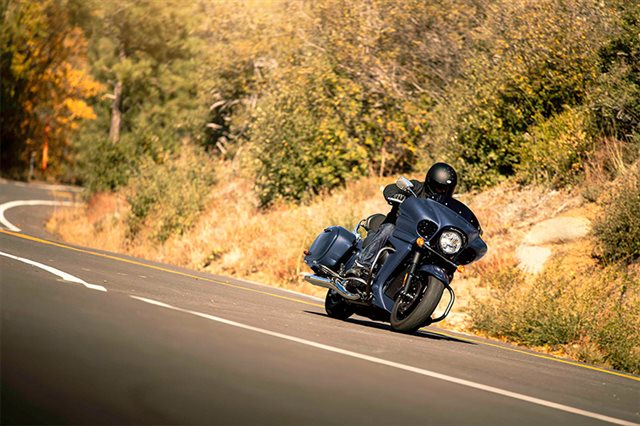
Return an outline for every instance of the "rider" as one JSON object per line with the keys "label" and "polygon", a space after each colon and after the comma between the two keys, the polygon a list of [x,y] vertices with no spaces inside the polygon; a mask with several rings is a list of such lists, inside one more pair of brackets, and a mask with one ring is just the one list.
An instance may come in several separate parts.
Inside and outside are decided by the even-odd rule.
{"label": "rider", "polygon": [[[353,266],[347,271],[346,275],[351,277],[364,278],[371,268],[374,259],[379,250],[383,248],[393,233],[399,212],[399,207],[408,194],[401,190],[395,183],[386,186],[383,192],[385,198],[392,208],[378,229],[371,237],[371,241],[360,253]],[[418,198],[430,198],[444,204],[453,201],[452,196],[457,183],[457,174],[451,165],[440,162],[433,165],[426,174],[424,183],[414,180],[410,181],[414,184],[413,190]]]}

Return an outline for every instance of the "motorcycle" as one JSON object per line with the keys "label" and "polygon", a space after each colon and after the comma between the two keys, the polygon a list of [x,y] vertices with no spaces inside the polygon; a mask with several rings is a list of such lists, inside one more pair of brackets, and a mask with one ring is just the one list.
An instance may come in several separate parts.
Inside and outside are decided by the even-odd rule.
{"label": "motorcycle", "polygon": [[[464,266],[479,260],[486,254],[487,246],[482,239],[482,230],[476,217],[469,208],[458,200],[452,199],[442,203],[429,198],[425,199],[416,196],[413,183],[401,176],[395,184],[405,195],[405,199],[387,198],[388,202],[399,202],[399,212],[395,228],[387,244],[379,250],[365,278],[346,276],[346,272],[352,267],[359,254],[366,246],[385,218],[383,214],[375,214],[359,222],[352,232],[341,226],[330,226],[318,235],[309,249],[305,253],[304,261],[314,273],[305,275],[304,279],[311,284],[329,289],[325,299],[325,309],[329,317],[344,320],[355,314],[390,323],[393,330],[401,332],[411,333],[422,327],[443,320],[450,312],[455,300],[455,294],[451,286],[455,272],[463,272]],[[432,317],[446,289],[449,295],[449,301],[443,313],[437,317]],[[367,238],[361,238],[360,229],[365,231]]]}

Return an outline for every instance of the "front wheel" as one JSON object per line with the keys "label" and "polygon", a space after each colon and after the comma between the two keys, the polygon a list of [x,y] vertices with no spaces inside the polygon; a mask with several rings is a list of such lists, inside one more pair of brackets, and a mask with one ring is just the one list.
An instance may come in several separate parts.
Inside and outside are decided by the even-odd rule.
{"label": "front wheel", "polygon": [[[399,295],[395,303],[391,313],[390,320],[392,329],[396,331],[408,333],[414,332],[424,325],[428,323],[432,314],[435,310],[441,298],[445,288],[445,284],[433,276],[427,275],[423,275],[415,280],[406,297]],[[423,292],[421,299],[415,301],[416,297],[418,299]],[[426,283],[426,290],[422,291]],[[416,282],[420,279],[420,283]]]}
{"label": "front wheel", "polygon": [[325,300],[325,310],[329,317],[342,320],[345,320],[354,314],[355,312],[352,305],[351,305],[341,296],[333,290],[328,290]]}

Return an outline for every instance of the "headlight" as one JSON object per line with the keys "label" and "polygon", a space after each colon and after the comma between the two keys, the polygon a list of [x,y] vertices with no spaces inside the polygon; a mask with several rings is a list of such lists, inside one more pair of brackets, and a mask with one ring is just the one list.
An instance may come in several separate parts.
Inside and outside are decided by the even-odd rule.
{"label": "headlight", "polygon": [[451,255],[457,253],[461,249],[462,245],[462,239],[461,235],[457,232],[453,231],[444,231],[440,237],[439,241],[439,245],[444,254]]}

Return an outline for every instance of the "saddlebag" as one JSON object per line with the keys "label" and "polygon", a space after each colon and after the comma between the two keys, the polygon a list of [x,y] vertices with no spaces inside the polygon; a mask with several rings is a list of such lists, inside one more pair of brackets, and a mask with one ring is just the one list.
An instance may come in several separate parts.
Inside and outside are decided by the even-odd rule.
{"label": "saddlebag", "polygon": [[305,253],[304,261],[314,272],[319,273],[319,264],[336,271],[338,265],[347,258],[356,244],[356,236],[348,230],[342,227],[334,226],[325,229],[315,240],[311,246]]}

